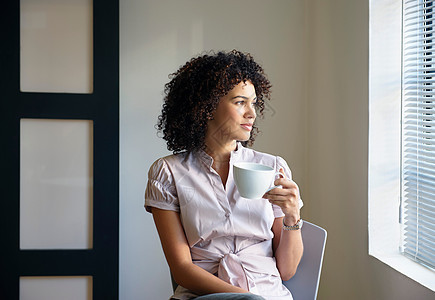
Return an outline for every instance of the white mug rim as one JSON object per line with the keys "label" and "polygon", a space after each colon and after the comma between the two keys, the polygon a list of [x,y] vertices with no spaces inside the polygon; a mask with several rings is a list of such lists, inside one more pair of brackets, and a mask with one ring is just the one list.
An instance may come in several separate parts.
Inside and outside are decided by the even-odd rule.
{"label": "white mug rim", "polygon": [[[250,162],[238,162],[233,165],[234,167],[242,170],[253,171],[264,172],[268,172],[275,171],[274,168],[271,167],[260,163]],[[263,169],[252,169],[247,166],[260,166],[265,168]]]}

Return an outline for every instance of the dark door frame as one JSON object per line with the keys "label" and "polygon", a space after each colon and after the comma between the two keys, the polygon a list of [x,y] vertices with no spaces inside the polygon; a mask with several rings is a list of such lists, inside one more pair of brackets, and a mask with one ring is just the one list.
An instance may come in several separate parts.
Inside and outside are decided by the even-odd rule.
{"label": "dark door frame", "polygon": [[[118,299],[119,250],[119,0],[93,0],[93,63],[94,85],[92,94],[37,93],[20,91],[20,0],[4,1],[0,14],[1,29],[0,58],[0,99],[1,115],[0,120],[2,144],[0,148],[1,163],[3,172],[2,193],[0,204],[0,232],[1,236],[0,257],[0,299],[19,299],[19,276],[93,276],[93,299]],[[71,119],[93,120],[94,151],[93,160],[93,248],[88,250],[19,250],[20,162],[20,118]]]}

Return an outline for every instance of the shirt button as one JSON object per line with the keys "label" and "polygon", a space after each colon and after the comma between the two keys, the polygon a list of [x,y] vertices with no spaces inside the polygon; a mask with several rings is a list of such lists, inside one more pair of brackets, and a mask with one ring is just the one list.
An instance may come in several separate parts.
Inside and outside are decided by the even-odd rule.
{"label": "shirt button", "polygon": [[228,212],[225,214],[226,219],[227,218],[229,218],[231,214]]}

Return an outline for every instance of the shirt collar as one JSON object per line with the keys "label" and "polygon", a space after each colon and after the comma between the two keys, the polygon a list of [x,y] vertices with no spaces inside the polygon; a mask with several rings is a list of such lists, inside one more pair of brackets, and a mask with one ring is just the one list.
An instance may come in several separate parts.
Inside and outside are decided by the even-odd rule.
{"label": "shirt collar", "polygon": [[[213,163],[213,158],[209,155],[202,149],[195,151],[195,153],[200,160],[204,162],[207,166],[211,168]],[[233,151],[231,151],[230,162],[238,161],[245,148],[240,142],[236,142],[236,149]]]}

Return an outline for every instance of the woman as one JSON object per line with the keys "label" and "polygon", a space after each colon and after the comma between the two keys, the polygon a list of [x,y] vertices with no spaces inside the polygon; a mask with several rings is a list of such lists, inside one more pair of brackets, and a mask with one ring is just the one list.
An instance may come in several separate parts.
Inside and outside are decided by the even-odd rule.
{"label": "woman", "polygon": [[[228,53],[224,52],[212,53],[194,58],[173,74],[171,80],[165,87],[165,100],[158,124],[169,149],[175,154],[157,160],[150,168],[145,196],[146,211],[152,212],[167,262],[174,278],[179,285],[172,299],[292,299],[291,294],[282,284],[282,280],[288,280],[295,273],[303,252],[303,247],[300,230],[300,210],[301,202],[297,185],[291,179],[291,173],[285,161],[279,157],[255,151],[246,147],[254,142],[256,131],[255,121],[257,114],[262,115],[266,101],[270,99],[270,84],[262,69],[250,55],[234,50]],[[276,179],[275,184],[283,187],[273,189],[262,197],[268,200],[253,200],[242,198],[235,187],[232,175],[232,165],[240,161],[251,161],[271,166],[284,174],[284,178]]]}

